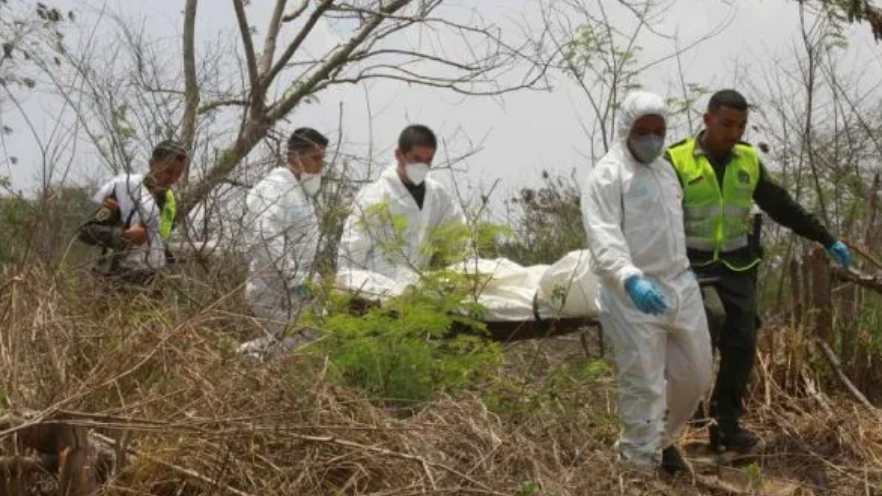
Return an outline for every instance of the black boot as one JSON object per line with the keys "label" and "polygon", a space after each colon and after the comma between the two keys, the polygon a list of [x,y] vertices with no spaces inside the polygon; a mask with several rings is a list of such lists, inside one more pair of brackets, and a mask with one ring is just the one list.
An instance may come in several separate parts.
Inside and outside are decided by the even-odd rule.
{"label": "black boot", "polygon": [[662,450],[662,455],[661,468],[666,474],[673,475],[690,472],[688,464],[678,449],[674,444]]}
{"label": "black boot", "polygon": [[712,425],[709,430],[711,449],[717,452],[732,451],[742,454],[750,454],[760,445],[761,439],[755,434],[737,424],[734,428],[724,429],[717,425]]}

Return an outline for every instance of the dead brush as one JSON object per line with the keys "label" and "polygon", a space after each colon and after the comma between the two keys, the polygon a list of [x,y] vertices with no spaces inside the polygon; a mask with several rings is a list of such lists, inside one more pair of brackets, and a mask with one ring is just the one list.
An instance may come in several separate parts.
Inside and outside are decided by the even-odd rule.
{"label": "dead brush", "polygon": [[[614,375],[585,357],[577,339],[519,343],[509,348],[498,376],[464,392],[415,406],[406,417],[338,381],[331,361],[312,353],[295,353],[267,365],[248,365],[235,354],[231,327],[246,335],[257,331],[233,294],[200,304],[197,299],[169,303],[166,293],[102,293],[77,277],[34,266],[0,280],[0,458],[7,469],[0,494],[86,494],[100,489],[104,494],[224,494],[241,496],[281,494],[382,495],[453,494],[457,495],[718,494],[752,494],[726,475],[746,473],[745,466],[702,468],[695,479],[669,481],[636,473],[616,461],[612,444],[616,436]],[[768,487],[790,488],[790,494],[875,495],[882,471],[882,431],[875,415],[843,398],[835,401],[826,396],[794,398],[781,392],[774,381],[759,381],[774,389],[766,406],[762,389],[755,390],[753,423],[771,439],[769,451],[756,460]],[[48,461],[43,450],[66,456]],[[81,464],[70,455],[86,457]]]}

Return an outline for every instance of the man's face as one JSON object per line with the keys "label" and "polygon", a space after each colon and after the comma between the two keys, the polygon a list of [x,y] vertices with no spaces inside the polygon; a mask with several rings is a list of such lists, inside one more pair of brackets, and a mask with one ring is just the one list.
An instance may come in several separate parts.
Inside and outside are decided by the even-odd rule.
{"label": "man's face", "polygon": [[704,121],[706,129],[705,144],[709,152],[716,153],[729,153],[741,139],[746,129],[748,117],[748,112],[739,110],[726,106],[721,106],[718,110],[709,112],[704,115]]}
{"label": "man's face", "polygon": [[646,115],[637,119],[631,129],[629,138],[634,139],[649,135],[655,135],[664,139],[666,132],[666,123],[664,118],[658,115]]}
{"label": "man's face", "polygon": [[400,149],[396,149],[395,154],[400,170],[403,170],[407,164],[424,163],[431,167],[434,156],[436,151],[435,148],[428,146],[418,145],[403,153]]}
{"label": "man's face", "polygon": [[171,156],[159,161],[152,159],[150,161],[150,174],[154,184],[161,189],[169,189],[180,179],[188,163],[188,157],[182,153],[178,155]]}
{"label": "man's face", "polygon": [[326,152],[326,147],[322,146],[314,146],[313,148],[305,150],[295,150],[289,154],[289,165],[296,173],[301,174],[305,173],[310,174],[320,174],[324,168]]}

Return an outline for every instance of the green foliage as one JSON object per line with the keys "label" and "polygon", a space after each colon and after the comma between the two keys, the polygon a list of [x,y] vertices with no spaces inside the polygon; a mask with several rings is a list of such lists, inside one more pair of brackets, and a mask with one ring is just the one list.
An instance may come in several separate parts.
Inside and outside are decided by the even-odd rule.
{"label": "green foliage", "polygon": [[[33,90],[37,83],[30,74],[37,66],[61,65],[61,60],[57,54],[63,54],[65,50],[63,29],[68,20],[73,20],[73,14],[68,12],[68,18],[58,9],[40,2],[33,2],[18,0],[5,0],[0,3],[0,83],[8,92],[17,89]],[[12,128],[5,127],[8,132]]]}
{"label": "green foliage", "polygon": [[544,171],[540,188],[525,188],[520,191],[519,195],[506,201],[513,218],[515,235],[501,245],[499,250],[501,255],[524,265],[543,264],[553,263],[570,251],[586,248],[586,240],[580,205],[580,189],[574,176],[552,175]]}
{"label": "green foliage", "polygon": [[471,241],[473,245],[475,253],[480,257],[487,258],[493,258],[500,255],[499,251],[502,241],[508,239],[513,239],[516,235],[516,231],[509,226],[501,225],[485,222],[477,221],[475,225]]}
{"label": "green foliage", "polygon": [[527,481],[522,483],[515,489],[514,496],[537,496],[542,493],[540,493],[541,487],[539,483],[535,481]]}
{"label": "green foliage", "polygon": [[819,11],[831,24],[837,34],[834,44],[839,48],[847,46],[847,40],[842,33],[846,25],[853,23],[865,23],[869,24],[875,40],[882,40],[882,9],[865,0],[811,0],[800,3],[804,5],[817,7]]}
{"label": "green foliage", "polygon": [[858,22],[868,20],[870,9],[866,7],[866,2],[863,0],[816,0],[808,3],[814,3],[824,8],[824,13],[833,19],[842,22]]}
{"label": "green foliage", "polygon": [[[332,273],[336,272],[337,253],[345,222],[350,213],[349,205],[357,192],[356,185],[346,180],[345,173],[332,169],[324,171],[325,180],[323,180],[317,212],[319,218],[320,228],[323,238],[322,248],[317,258],[317,265],[321,273]],[[345,163],[341,169],[345,172],[348,168]]]}
{"label": "green foliage", "polygon": [[[471,385],[487,367],[497,363],[501,356],[499,346],[480,337],[482,326],[479,322],[455,313],[464,309],[479,312],[479,308],[470,308],[462,303],[467,300],[470,284],[462,275],[442,271],[424,276],[421,286],[386,302],[383,307],[371,307],[362,315],[354,315],[349,312],[351,302],[348,297],[340,297],[333,301],[333,309],[320,325],[329,334],[318,346],[321,352],[328,354],[340,377],[346,384],[362,388],[371,398],[396,403],[410,403],[428,400],[443,392],[455,392]],[[457,323],[471,326],[475,332],[452,335],[451,329]]]}
{"label": "green foliage", "polygon": [[[468,387],[490,366],[498,363],[501,356],[500,347],[484,338],[485,325],[480,320],[483,309],[477,302],[476,294],[486,283],[486,275],[465,274],[447,269],[468,258],[471,253],[483,253],[496,246],[500,236],[510,232],[507,228],[480,222],[472,224],[451,222],[429,230],[419,248],[421,258],[430,262],[425,266],[411,266],[421,277],[400,296],[386,300],[382,306],[352,300],[350,296],[329,295],[327,314],[307,317],[306,325],[315,324],[328,334],[314,348],[329,357],[340,379],[347,384],[361,388],[373,399],[403,403],[427,401],[441,393],[458,391]],[[405,216],[392,211],[387,201],[364,208],[356,222],[356,227],[371,237],[376,247],[393,263],[408,264],[409,257],[406,248],[413,233]],[[356,316],[351,310],[359,305],[368,308]],[[329,219],[334,224],[342,219]]]}
{"label": "green foliage", "polygon": [[[605,360],[592,360],[569,364],[564,364],[552,370],[547,377],[542,391],[547,400],[553,404],[555,413],[562,418],[572,419],[579,415],[585,406],[579,390],[590,385],[596,385],[604,381],[610,382],[612,378],[612,369]],[[610,418],[609,421],[615,426],[616,418]]]}
{"label": "green foliage", "polygon": [[699,116],[703,114],[703,105],[705,101],[715,90],[698,83],[687,83],[683,89],[682,94],[674,97],[666,98],[666,103],[670,111],[669,124],[669,129],[675,128],[671,123],[678,120],[685,121],[689,126],[689,130],[690,134],[697,132],[692,126],[694,116]]}
{"label": "green foliage", "polygon": [[[634,46],[628,49],[621,47],[610,29],[603,23],[593,24],[589,23],[579,27],[574,38],[567,43],[562,51],[569,74],[578,79],[585,79],[589,73],[595,73],[597,77],[615,79],[616,83],[621,85],[621,89],[625,90],[639,87],[635,82],[638,75],[637,64],[640,47]],[[613,67],[606,73],[596,73],[598,66],[603,67]],[[609,60],[613,60],[614,64],[604,64]]]}
{"label": "green foliage", "polygon": [[[443,268],[467,258],[467,248],[472,242],[472,233],[466,224],[451,222],[439,226],[428,231],[425,240],[420,248],[422,254],[427,256],[432,268]],[[493,236],[492,229],[488,236]],[[486,232],[483,228],[480,232]]]}
{"label": "green foliage", "polygon": [[602,410],[593,410],[587,406],[597,401],[597,395],[605,395],[614,385],[613,370],[604,359],[591,360],[581,357],[575,360],[552,366],[532,384],[515,383],[505,374],[497,374],[482,390],[482,399],[488,409],[508,421],[515,423],[540,421],[544,418],[551,418],[560,423],[580,423],[588,422],[597,427],[595,433],[597,442],[605,445],[612,444],[618,431],[618,418],[615,413]]}
{"label": "green foliage", "polygon": [[754,462],[748,465],[745,469],[745,473],[748,479],[749,483],[749,487],[754,490],[761,491],[763,486],[763,470],[761,466]]}
{"label": "green foliage", "polygon": [[88,193],[85,189],[76,187],[59,187],[54,189],[50,188],[43,196],[33,199],[14,196],[0,197],[0,230],[3,234],[0,244],[0,263],[8,263],[22,260],[33,255],[43,262],[57,262],[72,246],[78,257],[83,251],[83,247],[76,243],[71,245],[76,229],[87,216],[92,208]]}
{"label": "green foliage", "polygon": [[[358,228],[372,238],[378,249],[391,261],[397,264],[407,265],[410,258],[406,250],[409,237],[415,235],[413,231],[409,229],[408,220],[405,215],[392,212],[387,201],[368,206],[362,214],[357,224]],[[472,233],[465,224],[450,222],[429,230],[418,249],[423,257],[430,262],[432,268],[442,268],[466,258],[466,248],[471,244]],[[418,271],[424,267],[413,267]]]}

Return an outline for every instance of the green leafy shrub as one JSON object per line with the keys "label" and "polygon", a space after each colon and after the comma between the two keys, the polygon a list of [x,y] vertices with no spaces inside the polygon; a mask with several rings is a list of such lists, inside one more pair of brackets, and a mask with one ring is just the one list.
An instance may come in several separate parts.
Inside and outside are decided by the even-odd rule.
{"label": "green leafy shrub", "polygon": [[[371,398],[393,403],[408,404],[425,401],[445,392],[451,393],[469,387],[481,374],[501,359],[500,347],[482,337],[483,324],[459,312],[478,314],[480,308],[465,303],[469,286],[468,278],[460,274],[443,271],[424,276],[421,285],[401,296],[388,301],[382,307],[374,306],[359,315],[350,312],[351,300],[348,296],[335,297],[329,315],[321,319],[321,326],[328,334],[316,349],[327,354],[341,380],[348,385],[362,388]],[[472,331],[453,334],[452,329],[465,327]]]}

